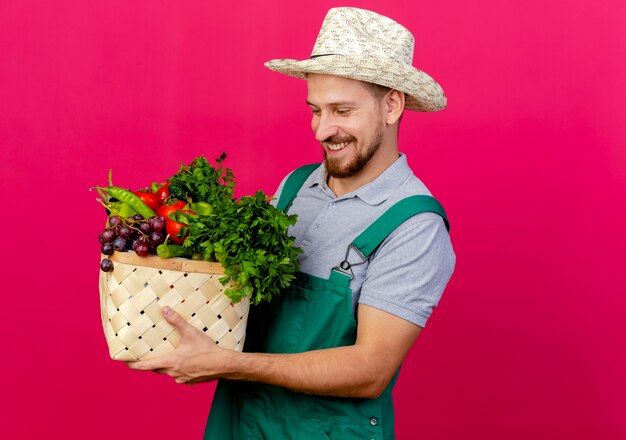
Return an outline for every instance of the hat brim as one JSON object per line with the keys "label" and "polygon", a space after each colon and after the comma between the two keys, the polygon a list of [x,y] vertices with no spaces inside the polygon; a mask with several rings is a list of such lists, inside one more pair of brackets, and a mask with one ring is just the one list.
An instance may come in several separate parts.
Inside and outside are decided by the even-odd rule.
{"label": "hat brim", "polygon": [[391,59],[359,56],[326,55],[305,60],[283,59],[276,59],[266,62],[265,66],[271,70],[305,80],[307,73],[316,73],[334,75],[381,85],[401,91],[406,94],[405,108],[409,110],[426,112],[439,111],[446,107],[447,101],[442,89],[438,83],[427,74],[412,66],[395,62]]}

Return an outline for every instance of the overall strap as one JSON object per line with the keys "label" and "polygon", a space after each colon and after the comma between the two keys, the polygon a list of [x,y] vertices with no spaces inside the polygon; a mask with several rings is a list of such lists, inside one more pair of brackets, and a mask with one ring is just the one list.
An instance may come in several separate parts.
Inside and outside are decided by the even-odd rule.
{"label": "overall strap", "polygon": [[450,230],[449,222],[442,206],[437,200],[430,196],[426,195],[414,195],[401,200],[392,206],[375,221],[353,241],[353,246],[361,253],[364,258],[368,258],[373,252],[398,226],[411,217],[417,214],[425,212],[432,212],[440,215],[443,219],[447,230]]}
{"label": "overall strap", "polygon": [[320,166],[319,162],[302,166],[293,171],[287,179],[284,185],[276,207],[280,210],[287,212],[300,189],[312,172]]}
{"label": "overall strap", "polygon": [[[405,221],[414,215],[426,212],[432,212],[440,215],[443,219],[447,230],[449,231],[450,227],[446,214],[442,206],[437,200],[430,196],[426,195],[414,195],[401,200],[392,206],[353,240],[349,248],[353,248],[360,254],[364,261],[368,259],[378,246],[399,226]],[[348,253],[346,259],[333,268],[329,279],[334,282],[341,285],[347,285],[353,277],[351,265],[347,260]]]}

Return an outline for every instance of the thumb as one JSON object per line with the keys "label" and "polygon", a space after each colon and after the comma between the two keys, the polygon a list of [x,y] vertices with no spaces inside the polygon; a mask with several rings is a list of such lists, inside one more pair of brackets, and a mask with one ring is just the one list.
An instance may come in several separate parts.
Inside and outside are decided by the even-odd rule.
{"label": "thumb", "polygon": [[166,321],[177,329],[181,334],[181,335],[185,333],[189,325],[178,313],[168,306],[164,306],[162,310],[162,314]]}

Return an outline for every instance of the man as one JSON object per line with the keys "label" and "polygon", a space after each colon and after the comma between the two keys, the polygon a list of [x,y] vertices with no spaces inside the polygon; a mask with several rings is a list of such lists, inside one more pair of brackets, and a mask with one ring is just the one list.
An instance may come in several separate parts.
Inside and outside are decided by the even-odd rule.
{"label": "man", "polygon": [[413,37],[404,27],[376,13],[354,8],[334,8],[328,12],[309,61],[273,60],[266,64],[270,69],[307,80],[307,103],[312,112],[312,129],[323,150],[324,164],[297,169],[279,186],[277,206],[299,217],[291,231],[303,252],[298,280],[276,300],[251,310],[244,354],[220,348],[166,307],[163,315],[183,335],[177,350],[158,359],[128,364],[133,368],[167,373],[180,383],[196,383],[220,378],[204,437],[208,439],[268,438],[273,439],[321,439],[394,438],[392,388],[402,362],[435,307],[453,271],[455,259],[446,228],[445,212],[408,167],[406,157],[398,152],[398,129],[403,110],[436,111],[445,107],[446,99],[436,81],[412,66]]}

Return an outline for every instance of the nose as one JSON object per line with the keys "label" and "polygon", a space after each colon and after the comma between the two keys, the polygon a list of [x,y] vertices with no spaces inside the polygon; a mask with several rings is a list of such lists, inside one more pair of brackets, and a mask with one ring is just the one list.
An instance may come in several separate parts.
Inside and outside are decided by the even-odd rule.
{"label": "nose", "polygon": [[312,128],[315,134],[316,139],[320,142],[322,142],[332,136],[338,134],[339,129],[335,123],[331,115],[325,114],[319,115],[314,115],[312,121]]}

